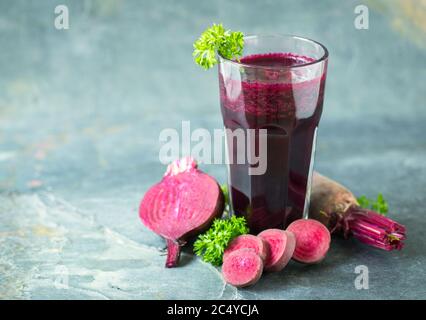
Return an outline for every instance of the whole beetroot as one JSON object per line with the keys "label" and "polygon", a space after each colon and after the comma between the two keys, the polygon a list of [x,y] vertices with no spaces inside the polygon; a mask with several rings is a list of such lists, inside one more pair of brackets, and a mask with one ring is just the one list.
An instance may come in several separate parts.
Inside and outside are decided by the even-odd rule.
{"label": "whole beetroot", "polygon": [[175,267],[179,259],[181,248],[186,243],[187,239],[203,231],[210,226],[212,220],[222,214],[224,207],[224,200],[222,192],[216,180],[198,169],[194,159],[188,157],[175,161],[169,165],[163,179],[148,190],[142,200],[139,209],[139,215],[143,223],[150,229],[167,240],[167,254],[166,267]]}
{"label": "whole beetroot", "polygon": [[324,224],[332,233],[341,234],[346,238],[351,236],[368,245],[388,251],[402,249],[406,238],[406,230],[405,226],[370,209],[361,208],[355,196],[344,186],[314,171],[309,213],[309,217],[317,220]]}

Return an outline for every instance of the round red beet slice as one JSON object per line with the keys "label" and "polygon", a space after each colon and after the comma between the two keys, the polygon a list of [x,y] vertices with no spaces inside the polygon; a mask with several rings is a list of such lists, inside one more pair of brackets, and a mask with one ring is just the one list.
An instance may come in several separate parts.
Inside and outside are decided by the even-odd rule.
{"label": "round red beet slice", "polygon": [[228,245],[224,252],[224,258],[232,252],[236,250],[244,248],[247,249],[251,249],[260,256],[262,260],[265,260],[268,252],[268,248],[266,244],[263,239],[253,235],[245,234],[247,235],[241,235],[233,239]]}
{"label": "round red beet slice", "polygon": [[215,179],[197,169],[195,161],[191,158],[184,158],[174,162],[167,168],[167,172],[161,181],[148,190],[142,200],[139,210],[139,214],[142,221],[147,227],[167,240],[168,254],[166,263],[166,267],[172,267],[176,266],[179,258],[181,246],[185,244],[188,238],[201,232],[209,226],[214,218],[222,215],[224,203],[223,195],[218,184]]}
{"label": "round red beet slice", "polygon": [[251,285],[257,282],[261,276],[263,269],[263,262],[259,255],[255,253],[252,249],[246,249],[242,248],[234,251],[227,255],[223,262],[222,269],[224,280],[228,283],[237,287],[243,287]]}
{"label": "round red beet slice", "polygon": [[278,229],[268,229],[261,232],[258,236],[264,240],[267,244],[269,248],[269,253],[265,261],[264,267],[266,271],[281,271],[288,263],[292,257],[294,252],[296,243],[295,236],[290,232]]}
{"label": "round red beet slice", "polygon": [[291,231],[296,236],[296,247],[293,256],[294,260],[304,263],[316,263],[322,260],[325,256],[329,249],[331,239],[329,230],[321,223],[312,219],[300,219],[293,222],[287,227],[287,231]]}

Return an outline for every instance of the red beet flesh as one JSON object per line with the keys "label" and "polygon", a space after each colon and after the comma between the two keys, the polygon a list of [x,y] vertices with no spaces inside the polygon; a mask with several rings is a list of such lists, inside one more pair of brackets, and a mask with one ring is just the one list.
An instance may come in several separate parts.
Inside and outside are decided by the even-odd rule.
{"label": "red beet flesh", "polygon": [[253,235],[245,234],[247,235],[241,235],[233,239],[229,244],[225,250],[223,258],[225,259],[227,255],[228,255],[234,251],[244,248],[253,250],[257,254],[261,257],[264,261],[268,254],[268,249],[267,245],[264,240],[260,238]]}
{"label": "red beet flesh", "polygon": [[142,221],[147,227],[167,240],[168,256],[167,255],[166,267],[175,267],[179,259],[181,246],[183,246],[188,238],[201,232],[209,226],[214,218],[222,215],[224,203],[223,195],[215,179],[197,169],[195,161],[190,158],[184,158],[174,162],[169,166],[165,175],[162,180],[147,191],[140,205],[139,214]]}
{"label": "red beet flesh", "polygon": [[304,263],[316,263],[322,260],[325,256],[329,248],[331,239],[329,230],[321,223],[312,219],[300,219],[293,222],[288,226],[287,231],[294,233],[296,240],[296,246],[293,255],[294,260]]}
{"label": "red beet flesh", "polygon": [[257,282],[261,276],[263,269],[263,262],[259,255],[251,249],[242,248],[234,251],[228,254],[224,259],[222,267],[222,271],[224,279],[226,282],[237,287],[243,287],[251,285]]}
{"label": "red beet flesh", "polygon": [[267,229],[259,234],[258,237],[264,240],[268,247],[268,255],[265,261],[264,265],[265,271],[280,271],[287,265],[289,261],[292,257],[295,249],[296,241],[294,234],[288,231],[277,229]]}

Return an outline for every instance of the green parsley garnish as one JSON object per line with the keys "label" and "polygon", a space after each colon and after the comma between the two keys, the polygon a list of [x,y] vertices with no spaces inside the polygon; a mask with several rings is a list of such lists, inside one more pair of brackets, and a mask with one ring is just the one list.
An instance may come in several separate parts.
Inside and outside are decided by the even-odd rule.
{"label": "green parsley garnish", "polygon": [[209,69],[218,63],[217,57],[217,53],[228,59],[238,59],[242,54],[244,44],[243,33],[241,32],[233,32],[229,30],[225,30],[222,24],[214,24],[210,28],[206,29],[201,35],[199,39],[195,41],[194,46],[193,56],[196,63],[205,69]]}
{"label": "green parsley garnish", "polygon": [[376,200],[373,200],[368,198],[364,195],[360,196],[362,197],[357,198],[358,204],[359,202],[360,207],[373,210],[385,216],[388,211],[388,205],[385,199],[384,198],[382,193],[379,193]]}
{"label": "green parsley garnish", "polygon": [[211,227],[204,233],[198,236],[198,237],[194,244],[194,250],[195,254],[202,257],[203,261],[211,263],[212,265],[219,266],[222,264],[224,251],[231,240],[240,235],[249,233],[249,230],[244,217],[239,217],[233,216],[227,219],[215,219]]}

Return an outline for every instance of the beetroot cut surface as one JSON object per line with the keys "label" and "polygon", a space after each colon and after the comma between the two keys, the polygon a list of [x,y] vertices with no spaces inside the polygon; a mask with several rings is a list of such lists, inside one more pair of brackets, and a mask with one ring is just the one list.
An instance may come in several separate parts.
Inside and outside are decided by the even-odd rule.
{"label": "beetroot cut surface", "polygon": [[181,248],[186,242],[189,237],[196,235],[208,228],[214,218],[219,217],[223,211],[224,202],[223,195],[218,184],[215,179],[199,170],[195,161],[190,156],[176,161],[169,165],[163,179],[148,190],[142,199],[139,210],[139,215],[144,225],[167,240],[167,253],[166,267],[173,267],[177,266],[180,254]]}
{"label": "beetroot cut surface", "polygon": [[227,255],[224,259],[222,267],[222,273],[225,281],[228,283],[237,287],[243,287],[251,285],[257,282],[260,278],[262,274],[263,270],[263,262],[259,255],[255,253],[252,249],[247,249],[243,248],[234,251]]}
{"label": "beetroot cut surface", "polygon": [[325,256],[329,249],[331,238],[329,230],[321,223],[319,221],[311,219],[298,219],[290,224],[287,228],[287,231],[294,233],[296,240],[296,246],[293,255],[293,259],[300,262],[310,264],[320,262]]}
{"label": "beetroot cut surface", "polygon": [[223,258],[225,259],[227,255],[228,255],[234,251],[245,248],[246,249],[250,249],[260,256],[264,261],[268,254],[268,249],[267,245],[264,240],[254,235],[247,234],[245,235],[241,235],[233,239],[229,244],[225,250]]}
{"label": "beetroot cut surface", "polygon": [[268,255],[265,261],[264,267],[266,271],[281,271],[288,263],[292,257],[295,249],[296,241],[294,234],[288,231],[277,229],[268,229],[261,232],[258,237],[263,239],[266,243],[268,247]]}

